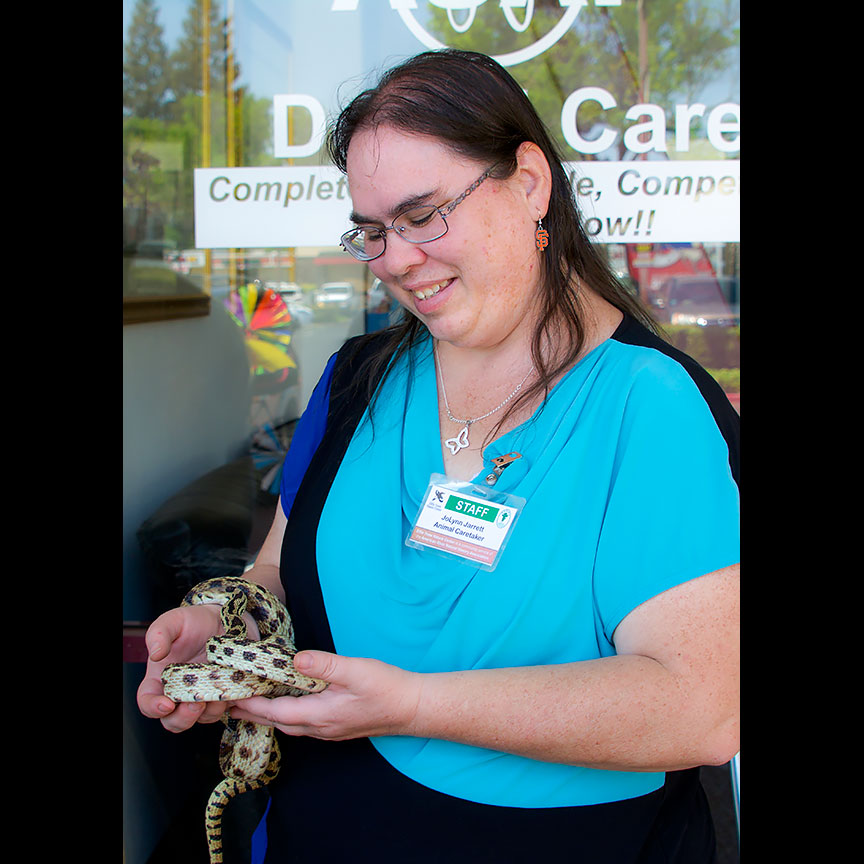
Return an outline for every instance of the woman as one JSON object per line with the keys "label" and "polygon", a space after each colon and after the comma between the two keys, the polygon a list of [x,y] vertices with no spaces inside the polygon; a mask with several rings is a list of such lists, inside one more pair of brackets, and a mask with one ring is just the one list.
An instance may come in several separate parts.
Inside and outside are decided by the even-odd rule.
{"label": "woman", "polygon": [[[257,697],[235,703],[230,713],[283,731],[283,771],[272,787],[267,861],[520,861],[531,858],[593,862],[707,862],[713,859],[714,834],[696,766],[725,763],[738,751],[737,415],[704,370],[657,338],[639,304],[615,281],[581,227],[561,160],[520,86],[492,59],[464,51],[425,53],[396,68],[343,111],[328,140],[335,163],[349,176],[355,226],[342,243],[381,279],[408,314],[398,328],[350,341],[330,362],[294,437],[273,527],[248,577],[286,599],[296,630],[298,670],[330,682],[326,691],[299,699]],[[445,558],[428,545],[407,545],[427,493],[434,483],[480,495],[484,485],[516,508],[505,546],[486,567],[465,558],[467,545]],[[220,625],[212,606],[167,611],[146,637],[152,657],[138,696],[141,710],[175,732],[219,718],[225,704],[174,704],[163,695],[159,675],[165,664],[194,658]]]}

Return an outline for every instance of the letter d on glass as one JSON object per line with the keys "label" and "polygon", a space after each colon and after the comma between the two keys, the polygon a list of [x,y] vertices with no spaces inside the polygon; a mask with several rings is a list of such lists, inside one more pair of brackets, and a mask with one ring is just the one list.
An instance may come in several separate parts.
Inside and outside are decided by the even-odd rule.
{"label": "letter d on glass", "polygon": [[[324,109],[318,100],[311,96],[303,94],[274,94],[273,99],[274,147],[274,156],[278,158],[299,158],[314,155],[320,149],[326,129],[326,119]],[[297,144],[289,141],[288,111],[291,106],[305,108],[311,116],[311,135],[306,143]]]}

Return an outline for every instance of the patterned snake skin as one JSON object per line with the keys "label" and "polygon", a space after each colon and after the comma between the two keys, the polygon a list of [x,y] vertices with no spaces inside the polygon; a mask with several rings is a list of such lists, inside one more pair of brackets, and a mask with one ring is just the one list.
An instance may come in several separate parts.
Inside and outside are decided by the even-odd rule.
{"label": "patterned snake skin", "polygon": [[[247,698],[254,695],[275,696],[300,696],[325,690],[327,682],[305,676],[293,669],[293,658],[296,653],[290,616],[280,600],[260,585],[238,578],[206,580],[191,589],[181,605],[219,604],[224,635],[211,638],[206,645],[208,663],[167,665],[162,674],[165,694],[175,702],[222,701]],[[225,778],[215,788],[206,806],[205,823],[211,864],[222,863],[221,818],[226,804],[240,793],[264,786],[278,776],[280,755],[273,728],[222,716],[226,728],[220,741],[219,763]],[[258,626],[261,637],[259,641],[249,639],[242,615],[248,611]]]}

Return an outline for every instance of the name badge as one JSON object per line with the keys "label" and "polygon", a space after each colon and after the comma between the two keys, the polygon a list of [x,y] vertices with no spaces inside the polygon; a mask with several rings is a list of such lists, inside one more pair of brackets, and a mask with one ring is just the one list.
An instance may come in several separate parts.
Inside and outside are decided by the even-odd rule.
{"label": "name badge", "polygon": [[495,570],[526,501],[522,498],[464,481],[449,480],[445,475],[432,474],[420,508],[405,542],[407,546],[428,551],[464,562],[488,571]]}

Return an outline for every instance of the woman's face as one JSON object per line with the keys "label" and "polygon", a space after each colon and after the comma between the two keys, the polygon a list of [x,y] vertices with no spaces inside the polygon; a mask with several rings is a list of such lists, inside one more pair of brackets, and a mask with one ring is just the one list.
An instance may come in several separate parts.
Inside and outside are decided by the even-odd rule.
{"label": "woman's face", "polygon": [[[446,217],[449,230],[443,237],[424,244],[412,244],[388,230],[385,253],[368,264],[373,273],[385,283],[398,302],[425,324],[434,337],[461,347],[494,347],[515,334],[530,332],[541,264],[534,240],[537,216],[546,214],[548,191],[538,176],[537,155],[549,171],[542,153],[532,145],[522,145],[529,150],[525,163],[511,178],[501,181],[488,177]],[[406,134],[387,127],[355,133],[348,150],[347,171],[356,223],[387,226],[410,205],[431,204],[441,207],[459,196],[491,166],[465,160],[431,137]]]}

